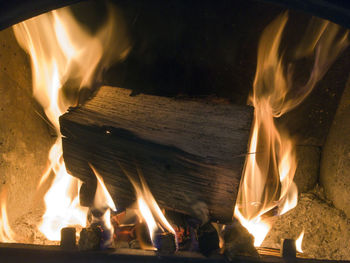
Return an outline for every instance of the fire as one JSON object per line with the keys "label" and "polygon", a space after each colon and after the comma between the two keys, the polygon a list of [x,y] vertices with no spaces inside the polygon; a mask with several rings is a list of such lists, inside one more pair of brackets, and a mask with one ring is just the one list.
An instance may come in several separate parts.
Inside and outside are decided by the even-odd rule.
{"label": "fire", "polygon": [[111,209],[113,211],[117,211],[116,206],[105,185],[104,182],[103,178],[101,176],[91,164],[89,164],[94,173],[96,177],[98,182],[94,199],[94,208],[101,210]]}
{"label": "fire", "polygon": [[7,215],[6,202],[6,192],[7,191],[3,190],[0,196],[0,242],[15,242],[14,235],[14,233],[10,227]]}
{"label": "fire", "polygon": [[295,50],[295,60],[304,57],[314,54],[314,64],[308,81],[300,87],[293,83],[292,64],[288,64],[288,71],[279,49],[282,35],[288,19],[288,13],[284,13],[276,18],[273,22],[266,27],[261,36],[258,48],[257,66],[252,93],[249,98],[249,103],[253,105],[255,109],[248,154],[246,160],[234,213],[236,217],[242,224],[255,238],[254,246],[260,246],[272,225],[271,218],[275,215],[282,215],[296,206],[298,193],[297,188],[293,180],[297,165],[294,147],[294,142],[289,135],[276,125],[275,121],[284,114],[299,105],[310,93],[318,81],[322,78],[341,51],[348,45],[348,32],[342,32],[339,26],[328,21],[313,18],[305,33],[305,36]]}
{"label": "fire", "polygon": [[93,222],[101,224],[104,232],[109,232],[109,236],[105,234],[105,239],[102,245],[103,248],[109,248],[113,242],[113,238],[114,228],[111,222],[111,210],[115,212],[117,211],[116,206],[105,185],[102,177],[91,164],[89,164],[95,175],[97,179],[97,186],[94,199],[93,208],[103,213],[102,217],[98,218],[93,217]]}
{"label": "fire", "polygon": [[150,237],[152,241],[153,244],[154,242],[154,235],[156,232],[158,228],[157,224],[148,205],[144,199],[140,191],[136,191],[139,192],[137,202],[139,210],[142,216],[146,223],[149,230]]}
{"label": "fire", "polygon": [[[246,161],[234,214],[255,238],[255,246],[260,245],[271,227],[270,214],[281,215],[297,205],[297,188],[293,180],[294,174],[297,167],[293,140],[284,132],[275,126],[275,120],[301,103],[324,75],[334,60],[348,44],[348,32],[342,33],[337,25],[318,19],[313,20],[303,39],[295,52],[296,59],[315,53],[315,62],[309,79],[303,87],[293,88],[291,67],[286,70],[279,49],[283,31],[289,16],[284,12],[264,30],[259,45],[257,67],[252,94],[249,99],[255,110],[248,155]],[[80,206],[78,195],[81,182],[70,175],[66,169],[62,154],[62,139],[60,133],[59,118],[69,107],[78,103],[79,91],[92,85],[93,81],[98,79],[101,69],[113,60],[123,58],[128,52],[128,44],[123,43],[116,53],[107,52],[106,48],[121,43],[114,32],[121,32],[115,28],[118,23],[110,8],[111,12],[104,27],[92,37],[74,18],[67,7],[41,15],[18,24],[13,27],[17,41],[30,56],[32,69],[33,95],[42,106],[48,119],[57,132],[58,137],[49,154],[49,165],[42,178],[40,185],[53,175],[52,185],[45,196],[46,210],[39,228],[49,240],[59,240],[61,228],[74,225],[85,226],[88,209]],[[143,218],[147,223],[152,241],[157,231],[175,233],[154,199],[139,169],[140,184],[128,176],[136,191],[138,205]],[[110,210],[115,210],[115,206],[100,176],[95,172],[98,182],[97,194],[94,205],[107,208],[104,217],[108,227]],[[6,214],[6,203],[2,197],[1,204],[0,238],[5,241],[13,241]],[[74,80],[74,88],[68,87],[67,80]]]}
{"label": "fire", "polygon": [[[118,23],[111,7],[108,19],[103,28],[94,36],[90,35],[74,18],[69,8],[62,8],[33,18],[17,24],[13,28],[17,41],[30,56],[31,61],[33,88],[33,95],[42,106],[47,117],[56,131],[58,138],[49,153],[49,167],[44,173],[39,186],[53,175],[52,185],[44,197],[46,210],[39,228],[49,240],[60,240],[60,229],[67,226],[85,226],[88,209],[79,205],[78,193],[81,182],[69,174],[66,169],[62,154],[62,139],[60,133],[59,118],[69,107],[77,104],[80,89],[84,87],[90,87],[93,80],[97,80],[99,72],[97,69],[101,69],[110,62],[125,55],[126,50],[122,55],[120,50],[115,54],[105,51],[105,46],[118,43],[115,32],[120,32],[121,28],[115,29]],[[67,80],[74,80],[75,87],[67,87]],[[112,205],[107,197],[108,205]]]}
{"label": "fire", "polygon": [[140,184],[135,180],[131,176],[120,163],[120,166],[129,179],[133,186],[135,190],[136,194],[138,207],[142,217],[145,221],[147,225],[152,243],[155,244],[155,234],[158,233],[168,231],[173,234],[176,239],[176,233],[172,226],[167,220],[159,207],[150,190],[145,180],[141,170],[137,168],[137,172],[140,180]]}
{"label": "fire", "polygon": [[295,242],[296,246],[296,250],[301,253],[303,253],[302,246],[303,239],[304,235],[304,229],[296,240]]}
{"label": "fire", "polygon": [[[60,240],[60,231],[63,227],[70,226],[81,226],[85,228],[88,208],[79,206],[79,198],[78,194],[81,183],[78,179],[74,178],[67,173],[62,157],[62,152],[59,157],[61,161],[55,164],[59,167],[58,171],[54,170],[55,174],[56,175],[51,187],[46,194],[44,198],[46,206],[46,210],[43,216],[39,229],[49,240],[56,241]],[[57,142],[53,147],[58,146]]]}

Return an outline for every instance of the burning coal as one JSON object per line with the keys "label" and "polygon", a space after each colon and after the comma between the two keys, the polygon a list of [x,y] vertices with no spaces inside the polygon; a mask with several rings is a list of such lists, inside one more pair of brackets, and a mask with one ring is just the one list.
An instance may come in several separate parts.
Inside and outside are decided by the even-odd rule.
{"label": "burning coal", "polygon": [[309,78],[304,85],[300,86],[293,82],[293,73],[294,63],[286,65],[280,45],[284,29],[288,20],[288,12],[279,16],[265,28],[260,39],[258,50],[257,67],[252,92],[249,98],[249,104],[253,105],[255,109],[248,154],[246,160],[234,214],[255,238],[254,246],[260,246],[272,225],[271,218],[275,215],[282,215],[297,205],[297,188],[293,180],[297,165],[295,155],[294,141],[286,132],[276,125],[276,120],[299,105],[310,93],[317,83],[325,74],[337,57],[349,44],[348,31],[342,32],[341,28],[337,25],[325,20],[313,18],[306,31],[304,37],[294,51],[294,61],[305,57],[314,56],[314,63]]}

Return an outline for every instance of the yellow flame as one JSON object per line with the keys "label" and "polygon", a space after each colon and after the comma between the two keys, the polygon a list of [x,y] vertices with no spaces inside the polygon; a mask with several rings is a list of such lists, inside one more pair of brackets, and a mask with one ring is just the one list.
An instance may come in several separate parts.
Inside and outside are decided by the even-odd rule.
{"label": "yellow flame", "polygon": [[304,235],[304,229],[296,240],[295,242],[296,248],[297,251],[301,253],[303,253],[302,246],[303,239]]}
{"label": "yellow flame", "polygon": [[276,18],[273,22],[266,27],[260,39],[258,50],[257,68],[252,93],[248,100],[254,107],[254,117],[249,147],[234,213],[236,218],[240,221],[255,238],[254,246],[260,246],[271,227],[271,216],[285,213],[296,206],[298,193],[293,179],[297,166],[293,140],[289,137],[287,133],[276,127],[275,120],[296,107],[306,98],[318,81],[322,78],[338,55],[348,44],[348,31],[342,34],[339,26],[321,19],[313,19],[304,37],[296,48],[295,59],[315,53],[314,65],[308,81],[302,87],[295,87],[292,81],[293,77],[291,69],[293,65],[289,65],[288,71],[284,66],[283,57],[280,53],[280,45],[282,34],[288,19],[288,14],[284,13]]}
{"label": "yellow flame", "polygon": [[107,210],[102,217],[102,218],[104,225],[107,229],[112,231],[111,239],[112,237],[113,239],[113,234],[114,228],[111,221],[111,209],[107,209]]}
{"label": "yellow flame", "polygon": [[148,205],[142,196],[142,194],[139,194],[139,196],[137,200],[139,211],[140,211],[142,216],[146,223],[149,230],[150,237],[153,244],[154,239],[154,235],[158,228],[157,224]]}
{"label": "yellow flame", "polygon": [[46,193],[44,198],[46,206],[46,210],[43,216],[41,224],[39,226],[39,230],[50,240],[56,241],[60,240],[60,231],[63,227],[70,226],[81,226],[85,228],[88,208],[79,206],[79,198],[78,194],[81,183],[78,179],[74,178],[68,174],[61,156],[61,161],[59,164],[59,170],[53,170],[56,176],[51,187]]}
{"label": "yellow flame", "polygon": [[173,234],[176,239],[176,232],[168,221],[159,207],[150,190],[145,180],[141,170],[137,168],[137,172],[140,180],[140,183],[133,179],[123,166],[120,163],[120,167],[127,176],[132,184],[135,190],[137,198],[137,203],[142,217],[145,221],[149,230],[150,238],[154,244],[154,235],[158,232],[165,232],[164,228],[165,229]]}
{"label": "yellow flame", "polygon": [[[113,48],[117,42],[115,38],[116,27],[117,23],[111,9],[106,24],[95,36],[90,35],[74,18],[69,8],[62,8],[33,18],[17,24],[13,28],[17,41],[26,52],[30,55],[31,61],[33,88],[33,95],[43,107],[46,115],[56,130],[58,137],[49,154],[49,166],[42,176],[39,187],[53,172],[55,176],[51,186],[45,196],[46,210],[39,228],[49,240],[60,240],[60,229],[67,226],[79,225],[85,227],[88,209],[80,206],[78,196],[80,181],[69,174],[66,169],[62,154],[62,140],[59,125],[59,116],[66,112],[67,108],[77,103],[79,91],[82,87],[88,87],[98,75],[97,69],[117,58],[117,54],[108,53],[104,51],[104,47],[109,46],[113,43]],[[75,87],[70,87],[72,96],[68,97],[64,93],[63,87],[69,79],[75,79]]]}
{"label": "yellow flame", "polygon": [[15,236],[10,226],[7,215],[6,202],[6,192],[7,191],[3,190],[0,196],[0,242],[15,242],[14,236]]}
{"label": "yellow flame", "polygon": [[176,233],[172,226],[171,225],[165,217],[163,213],[159,207],[150,190],[146,182],[140,169],[137,169],[141,183],[142,188],[143,192],[143,195],[148,204],[151,208],[153,212],[153,213],[163,228],[167,229],[167,230],[175,235]]}
{"label": "yellow flame", "polygon": [[94,207],[98,209],[103,209],[108,208],[112,210],[113,211],[117,211],[116,206],[105,185],[102,177],[97,171],[91,164],[89,164],[94,173],[96,177],[98,182],[95,194],[94,201]]}
{"label": "yellow flame", "polygon": [[107,234],[105,237],[104,244],[101,245],[106,248],[110,247],[113,241],[114,227],[111,222],[111,211],[117,211],[116,206],[105,185],[102,177],[93,166],[89,164],[95,175],[97,179],[97,185],[94,199],[93,208],[98,210],[103,213],[102,217],[97,218],[93,217],[93,222],[97,223],[102,224],[103,231],[109,230],[109,239]]}

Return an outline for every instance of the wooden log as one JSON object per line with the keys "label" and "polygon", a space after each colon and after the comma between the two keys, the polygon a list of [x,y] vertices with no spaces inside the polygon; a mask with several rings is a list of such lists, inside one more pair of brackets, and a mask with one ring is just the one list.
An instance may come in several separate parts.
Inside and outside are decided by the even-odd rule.
{"label": "wooden log", "polygon": [[88,163],[92,164],[104,179],[106,185],[118,208],[128,207],[135,199],[133,187],[121,169],[120,164],[131,173],[136,174],[136,166],[141,170],[152,193],[160,206],[187,214],[193,214],[193,206],[200,201],[207,203],[211,219],[226,222],[231,220],[246,153],[253,112],[252,107],[232,105],[228,103],[222,104],[205,101],[199,101],[144,95],[131,96],[129,90],[103,86],[93,98],[84,105],[71,109],[60,118],[61,132],[63,136],[63,155],[68,170],[75,176],[88,183],[95,178]]}

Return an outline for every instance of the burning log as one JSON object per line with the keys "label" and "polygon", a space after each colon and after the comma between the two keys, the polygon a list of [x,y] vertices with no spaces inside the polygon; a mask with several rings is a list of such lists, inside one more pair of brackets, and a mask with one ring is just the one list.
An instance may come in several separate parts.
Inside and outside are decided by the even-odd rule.
{"label": "burning log", "polygon": [[92,183],[95,177],[88,164],[93,165],[103,178],[108,189],[119,208],[129,207],[134,200],[134,189],[118,163],[127,168],[130,173],[137,167],[142,171],[152,193],[160,206],[187,214],[192,214],[191,205],[200,200],[208,205],[211,220],[226,222],[231,221],[242,170],[245,158],[253,111],[251,107],[201,101],[187,100],[146,95],[131,96],[129,90],[105,86],[100,89],[95,96],[83,106],[72,108],[60,118],[61,132],[63,136],[63,145],[64,157],[67,168],[72,174],[88,184]]}
{"label": "burning log", "polygon": [[293,239],[284,239],[283,241],[282,239],[282,244],[281,255],[283,258],[291,260],[295,260],[296,256],[296,247],[295,240]]}

